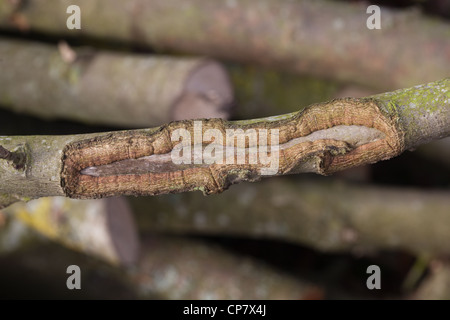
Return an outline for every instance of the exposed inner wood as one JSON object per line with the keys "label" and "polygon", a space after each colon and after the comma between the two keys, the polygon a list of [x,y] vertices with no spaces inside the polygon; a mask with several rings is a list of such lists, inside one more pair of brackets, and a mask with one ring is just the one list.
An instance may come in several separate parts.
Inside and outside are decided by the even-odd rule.
{"label": "exposed inner wood", "polygon": [[[63,165],[61,175],[61,184],[67,196],[78,198],[106,197],[118,195],[155,195],[199,190],[206,194],[220,193],[233,184],[245,181],[253,182],[265,177],[310,172],[325,175],[349,168],[391,158],[404,150],[404,133],[398,127],[398,118],[387,116],[375,100],[346,98],[313,105],[294,113],[244,121],[225,121],[221,119],[212,119],[176,121],[158,128],[108,133],[94,138],[77,140],[67,145],[62,154]],[[210,143],[217,143],[218,147],[226,146],[224,162],[220,162]],[[186,151],[197,151],[202,155],[202,159],[188,152],[184,153],[179,150],[183,144],[187,147]],[[118,167],[100,173],[99,167],[108,166]],[[232,144],[227,138],[233,137],[241,143]],[[174,165],[173,158],[181,160],[182,166]],[[252,131],[251,138],[242,138]],[[258,147],[256,157],[252,146]],[[272,144],[268,151],[263,147]],[[258,139],[253,138],[255,130]]]}
{"label": "exposed inner wood", "polygon": [[[194,157],[200,157],[195,152],[203,152],[204,148],[198,148],[190,145],[184,146],[182,152],[186,152],[191,153],[191,164],[184,164],[178,165],[173,162],[171,152],[160,154],[155,154],[134,159],[128,159],[114,162],[109,164],[97,166],[92,166],[85,168],[80,171],[81,174],[96,177],[127,175],[181,171],[188,168],[205,167],[209,166],[205,157],[209,153],[202,153],[202,164],[194,164]],[[357,125],[338,125],[333,127],[316,131],[308,135],[296,138],[278,145],[280,151],[285,150],[301,143],[319,141],[317,140],[331,139],[345,142],[353,148],[385,138],[385,134],[378,129]],[[232,146],[223,146],[216,144],[216,150],[221,147],[223,156],[223,163],[236,163],[235,159],[226,159],[228,148],[234,149],[232,153],[235,157],[244,156],[247,165],[249,162],[250,155],[260,152],[259,146],[245,148],[241,148]],[[266,150],[270,152],[270,147]],[[213,146],[214,143],[208,145]]]}

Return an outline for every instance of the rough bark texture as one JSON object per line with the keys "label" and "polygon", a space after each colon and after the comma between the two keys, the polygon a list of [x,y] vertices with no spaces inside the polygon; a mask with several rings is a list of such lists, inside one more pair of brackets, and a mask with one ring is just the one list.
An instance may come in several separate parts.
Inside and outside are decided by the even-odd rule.
{"label": "rough bark texture", "polygon": [[[96,198],[123,194],[132,195],[152,195],[200,190],[207,194],[221,192],[232,184],[242,181],[257,181],[263,176],[270,176],[306,172],[328,174],[348,168],[391,158],[418,145],[450,134],[450,78],[411,88],[360,99],[337,99],[327,103],[315,104],[301,111],[285,115],[252,120],[229,122],[219,119],[205,119],[201,121],[179,121],[157,128],[68,136],[0,137],[0,144],[7,151],[22,155],[25,160],[25,167],[16,168],[15,163],[7,159],[0,159],[0,172],[2,179],[0,194],[4,195],[3,206],[13,199],[35,198],[43,196],[64,195],[75,198]],[[236,129],[241,129],[243,133],[253,130],[259,137],[253,140],[241,136],[240,152],[244,155],[244,163],[239,163],[235,152],[222,163],[209,156],[191,164],[175,165],[171,156],[173,150],[181,145],[202,153],[204,145],[229,149],[230,143],[204,136],[209,128],[227,137],[226,130],[233,130],[231,148],[236,151]],[[159,167],[150,166],[135,172],[133,167],[128,171],[103,175],[94,173],[106,165],[121,165],[123,161],[141,161],[145,159],[158,163]],[[274,172],[262,173],[266,165],[261,162],[253,164],[246,155],[251,153],[254,148],[262,148],[276,159],[278,166]],[[174,144],[173,134],[177,129],[183,129],[194,139]],[[268,130],[267,137],[261,141],[262,130]],[[278,140],[274,142],[274,135]]]}
{"label": "rough bark texture", "polygon": [[198,194],[189,194],[169,195],[151,198],[129,198],[137,219],[137,224],[141,230],[190,234],[202,234],[240,236],[280,240],[309,246],[323,251],[365,253],[387,249],[403,249],[415,254],[425,253],[431,255],[448,254],[450,250],[450,199],[446,191],[422,191],[410,189],[386,188],[346,184],[342,182],[332,182],[304,180],[295,182],[278,179],[269,179],[250,188],[244,184],[236,186],[219,196],[202,197]]}
{"label": "rough bark texture", "polygon": [[[368,4],[359,5],[328,1],[282,1],[264,0],[224,1],[194,0],[181,1],[154,0],[150,1],[138,0],[127,1],[113,0],[70,0],[60,1],[50,4],[44,0],[27,1],[3,2],[0,8],[0,25],[5,28],[29,29],[53,34],[73,36],[85,35],[98,38],[107,38],[148,45],[161,50],[173,50],[208,55],[236,61],[257,63],[268,66],[275,66],[282,69],[360,83],[384,90],[390,90],[410,86],[445,77],[450,73],[449,53],[450,49],[450,24],[425,17],[414,11],[399,12],[386,8],[381,9],[381,30],[370,30],[365,26],[369,16],[366,12]],[[66,8],[73,4],[79,5],[82,13],[82,30],[68,30],[66,26]],[[13,3],[20,3],[14,8]]]}
{"label": "rough bark texture", "polygon": [[26,224],[46,237],[58,242],[70,248],[102,259],[116,265],[130,265],[136,263],[138,256],[138,245],[137,232],[132,215],[126,203],[122,198],[114,198],[97,200],[83,201],[58,197],[36,199],[27,203],[17,203],[3,210],[1,214],[13,216]]}
{"label": "rough bark texture", "polygon": [[65,61],[64,55],[56,47],[32,42],[15,41],[0,37],[0,105],[14,111],[30,113],[47,119],[64,118],[94,124],[120,125],[126,127],[146,127],[159,125],[174,120],[191,119],[201,117],[227,118],[233,95],[232,89],[226,72],[220,64],[212,60],[197,58],[178,58],[163,56],[146,56],[101,52],[85,49],[76,50],[74,61]]}
{"label": "rough bark texture", "polygon": [[398,121],[405,138],[405,146],[409,149],[428,142],[446,137],[450,135],[450,77],[441,81],[418,86],[411,88],[380,94],[372,97],[383,101],[385,110],[390,114],[396,114],[398,117]]}

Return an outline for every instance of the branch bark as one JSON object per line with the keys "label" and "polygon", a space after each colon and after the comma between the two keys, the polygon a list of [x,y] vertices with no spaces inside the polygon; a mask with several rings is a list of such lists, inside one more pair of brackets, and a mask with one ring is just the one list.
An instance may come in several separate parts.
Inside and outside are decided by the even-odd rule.
{"label": "branch bark", "polygon": [[[0,10],[0,25],[4,28],[18,28],[65,36],[86,35],[96,38],[104,38],[149,45],[159,50],[174,50],[212,56],[246,63],[250,62],[291,71],[358,83],[385,90],[407,87],[445,77],[450,73],[449,53],[450,49],[450,24],[421,16],[417,11],[396,11],[382,7],[381,30],[370,30],[366,27],[367,15],[367,5],[357,5],[339,2],[302,0],[296,1],[249,0],[231,2],[200,0],[170,1],[164,0],[143,1],[139,0],[122,1],[118,0],[65,0],[50,4],[44,0],[4,2]],[[81,30],[67,30],[66,25],[66,8],[73,3],[80,6],[83,19]]]}
{"label": "branch bark", "polygon": [[[173,122],[158,128],[66,136],[34,136],[0,137],[0,145],[9,152],[21,153],[26,160],[24,168],[17,169],[6,160],[0,160],[0,172],[2,179],[0,190],[3,206],[13,199],[26,199],[47,196],[63,195],[74,198],[97,198],[124,194],[129,195],[152,195],[200,190],[207,194],[218,193],[241,181],[258,181],[261,177],[307,172],[312,172],[326,175],[344,169],[391,158],[406,150],[435,139],[450,135],[450,77],[436,82],[361,99],[346,98],[309,106],[301,111],[284,115],[252,120],[229,122],[219,119],[192,120]],[[268,172],[266,159],[255,164],[250,161],[250,156],[256,152],[261,158],[261,148],[266,151],[270,164],[277,164],[276,170]],[[186,152],[190,164],[175,164],[172,155],[173,150]],[[222,163],[212,153],[204,151],[208,148],[225,151]],[[193,138],[174,143],[177,132],[183,132]],[[251,132],[258,135],[257,139],[246,139],[245,135],[237,136],[236,129],[242,129],[241,134]],[[232,138],[227,142],[217,138],[220,134]],[[243,143],[236,148],[236,137]],[[198,153],[205,155],[198,163]],[[239,156],[243,156],[244,163],[239,163]],[[210,129],[215,129],[213,136]]]}
{"label": "branch bark", "polygon": [[[221,64],[215,61],[201,58],[178,58],[163,56],[144,56],[103,52],[86,49],[72,50],[63,45],[59,51],[57,47],[32,42],[16,41],[0,38],[0,105],[17,112],[26,112],[46,119],[63,118],[80,121],[87,123],[114,125],[129,127],[146,127],[159,125],[174,120],[190,119],[201,117],[227,118],[233,97],[233,91],[227,73]],[[63,56],[73,54],[69,59]]]}

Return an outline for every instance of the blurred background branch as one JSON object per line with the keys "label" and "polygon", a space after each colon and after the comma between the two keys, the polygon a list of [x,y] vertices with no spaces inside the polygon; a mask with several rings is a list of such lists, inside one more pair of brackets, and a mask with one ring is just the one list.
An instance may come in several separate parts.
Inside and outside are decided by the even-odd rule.
{"label": "blurred background branch", "polygon": [[[405,10],[399,11],[383,8],[382,29],[377,32],[366,28],[366,3],[351,4],[343,2],[318,0],[276,1],[267,0],[221,1],[196,0],[178,1],[154,0],[150,1],[140,0],[125,1],[115,0],[61,0],[50,6],[43,0],[23,1],[5,2],[0,9],[0,27],[45,33],[61,36],[80,36],[115,40],[147,46],[159,51],[172,51],[214,56],[223,59],[273,67],[292,72],[305,73],[347,82],[362,84],[383,91],[412,86],[446,77],[450,72],[448,57],[450,46],[448,39],[449,24],[421,15],[417,10]],[[83,22],[88,28],[77,31],[66,29],[66,8],[73,3],[83,8]]]}
{"label": "blurred background branch", "polygon": [[56,46],[52,46],[29,42],[0,38],[0,57],[9,57],[0,61],[2,69],[0,76],[0,104],[14,111],[33,114],[47,119],[64,118],[87,123],[103,124],[127,127],[151,127],[175,120],[200,117],[227,118],[233,97],[232,89],[225,70],[220,64],[214,61],[200,58],[177,58],[166,56],[149,56],[100,52],[89,49],[70,51],[73,55],[71,62],[64,58],[64,52],[71,49],[64,45],[59,51]]}
{"label": "blurred background branch", "polygon": [[450,251],[450,241],[445,240],[450,236],[450,223],[449,218],[450,198],[447,191],[426,191],[379,187],[360,185],[322,179],[318,181],[303,178],[296,182],[285,179],[272,179],[261,181],[253,189],[244,184],[235,186],[223,194],[210,196],[206,198],[199,194],[191,194],[168,195],[151,198],[128,198],[136,215],[138,228],[145,230],[186,234],[208,234],[275,239],[302,244],[323,251],[348,251],[361,254],[384,249],[403,249],[415,254],[443,255]]}

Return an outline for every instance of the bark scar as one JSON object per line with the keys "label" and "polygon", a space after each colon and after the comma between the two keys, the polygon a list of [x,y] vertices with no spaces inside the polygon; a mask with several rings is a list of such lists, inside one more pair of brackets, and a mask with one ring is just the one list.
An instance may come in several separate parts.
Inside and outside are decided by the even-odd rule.
{"label": "bark scar", "polygon": [[[61,181],[63,189],[67,196],[75,198],[95,198],[122,194],[135,195],[150,195],[200,190],[206,194],[222,192],[231,184],[241,181],[255,181],[261,178],[259,171],[261,164],[212,163],[208,164],[174,165],[168,156],[175,146],[171,138],[176,129],[185,129],[194,137],[195,120],[172,122],[155,130],[138,130],[112,133],[91,139],[69,143],[63,151]],[[302,111],[286,115],[248,121],[227,122],[221,119],[202,119],[202,137],[207,129],[216,129],[225,134],[228,129],[257,130],[258,136],[257,148],[261,143],[259,129],[267,129],[270,133],[266,138],[271,142],[272,129],[278,130],[279,142],[279,169],[274,175],[304,172],[314,172],[325,175],[354,166],[375,162],[396,156],[404,150],[404,134],[399,128],[396,120],[385,115],[374,99],[357,99],[347,98],[310,106]],[[245,154],[250,153],[255,144],[248,139],[245,143]],[[222,147],[228,148],[225,141],[222,141]],[[135,165],[139,170],[130,169]],[[202,142],[210,144],[214,140]]]}

